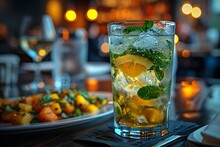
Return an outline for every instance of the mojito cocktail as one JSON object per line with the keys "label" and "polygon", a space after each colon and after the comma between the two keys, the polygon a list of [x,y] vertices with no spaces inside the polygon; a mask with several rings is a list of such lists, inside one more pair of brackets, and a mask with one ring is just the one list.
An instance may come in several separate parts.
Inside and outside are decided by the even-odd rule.
{"label": "mojito cocktail", "polygon": [[131,138],[151,138],[157,136],[164,136],[168,131],[168,123],[172,74],[173,51],[174,47],[174,41],[175,23],[166,21],[125,21],[123,22],[110,23],[108,26],[109,41],[110,51],[111,69],[113,93],[114,109],[114,123],[115,131],[118,135]]}

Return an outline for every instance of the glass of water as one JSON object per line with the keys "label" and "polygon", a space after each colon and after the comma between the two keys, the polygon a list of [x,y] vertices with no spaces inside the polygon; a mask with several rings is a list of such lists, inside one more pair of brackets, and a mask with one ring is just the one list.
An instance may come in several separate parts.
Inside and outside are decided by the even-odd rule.
{"label": "glass of water", "polygon": [[123,21],[119,22],[108,23],[108,30],[110,51],[111,71],[113,92],[114,110],[114,129],[115,133],[121,136],[129,138],[152,138],[164,135],[168,133],[169,110],[172,79],[172,72],[174,43],[175,23],[170,21]]}

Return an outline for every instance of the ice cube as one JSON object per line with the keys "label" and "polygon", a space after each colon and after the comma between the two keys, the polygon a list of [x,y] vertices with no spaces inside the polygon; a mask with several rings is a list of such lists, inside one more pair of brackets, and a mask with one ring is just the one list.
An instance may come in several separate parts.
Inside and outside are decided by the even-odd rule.
{"label": "ice cube", "polygon": [[115,53],[116,54],[120,54],[124,53],[127,48],[128,47],[122,44],[121,44],[116,46],[114,45],[110,45],[111,52]]}
{"label": "ice cube", "polygon": [[159,81],[155,75],[155,72],[153,70],[149,70],[144,73],[138,76],[138,80],[140,83],[140,85],[150,85],[159,86],[160,81]]}
{"label": "ice cube", "polygon": [[109,44],[112,45],[113,44],[114,45],[118,45],[123,43],[123,38],[119,36],[110,36],[109,39],[110,37],[109,42]]}
{"label": "ice cube", "polygon": [[157,41],[158,43],[156,36],[149,35],[147,32],[143,32],[145,33],[141,33],[139,36],[138,40],[134,43],[134,47],[138,48],[153,49],[157,47]]}
{"label": "ice cube", "polygon": [[137,39],[137,36],[111,36],[109,42],[110,42],[109,45],[110,43],[110,48],[113,53],[120,54],[124,53],[124,51],[129,47],[127,46],[133,45],[134,41],[135,43]]}
{"label": "ice cube", "polygon": [[126,78],[122,72],[121,71],[117,71],[117,72],[114,82],[114,86],[117,90],[122,91],[123,91],[124,87],[125,87],[129,84],[127,80],[126,79]]}
{"label": "ice cube", "polygon": [[142,32],[140,30],[136,30],[131,32],[127,35],[132,35],[130,36],[134,35],[138,35]]}
{"label": "ice cube", "polygon": [[146,120],[145,116],[139,116],[138,118],[137,116],[138,123],[143,124],[144,124],[148,123],[147,118]]}

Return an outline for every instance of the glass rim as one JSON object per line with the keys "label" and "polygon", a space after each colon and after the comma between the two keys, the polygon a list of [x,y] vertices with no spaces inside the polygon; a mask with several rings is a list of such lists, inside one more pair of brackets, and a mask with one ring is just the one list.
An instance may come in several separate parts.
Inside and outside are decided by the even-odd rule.
{"label": "glass rim", "polygon": [[152,21],[154,23],[160,23],[161,22],[163,24],[168,25],[175,26],[176,23],[174,21],[164,20],[123,20],[119,21],[110,22],[106,25],[110,26],[113,25],[120,25],[134,23],[144,23],[146,21]]}

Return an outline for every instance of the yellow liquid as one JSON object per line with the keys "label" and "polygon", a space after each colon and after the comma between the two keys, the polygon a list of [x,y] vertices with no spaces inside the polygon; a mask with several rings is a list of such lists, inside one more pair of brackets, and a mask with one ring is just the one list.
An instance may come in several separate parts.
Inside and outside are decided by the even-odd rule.
{"label": "yellow liquid", "polygon": [[38,62],[39,62],[51,51],[52,45],[53,42],[50,40],[44,40],[33,37],[21,37],[20,41],[22,49],[34,60]]}

